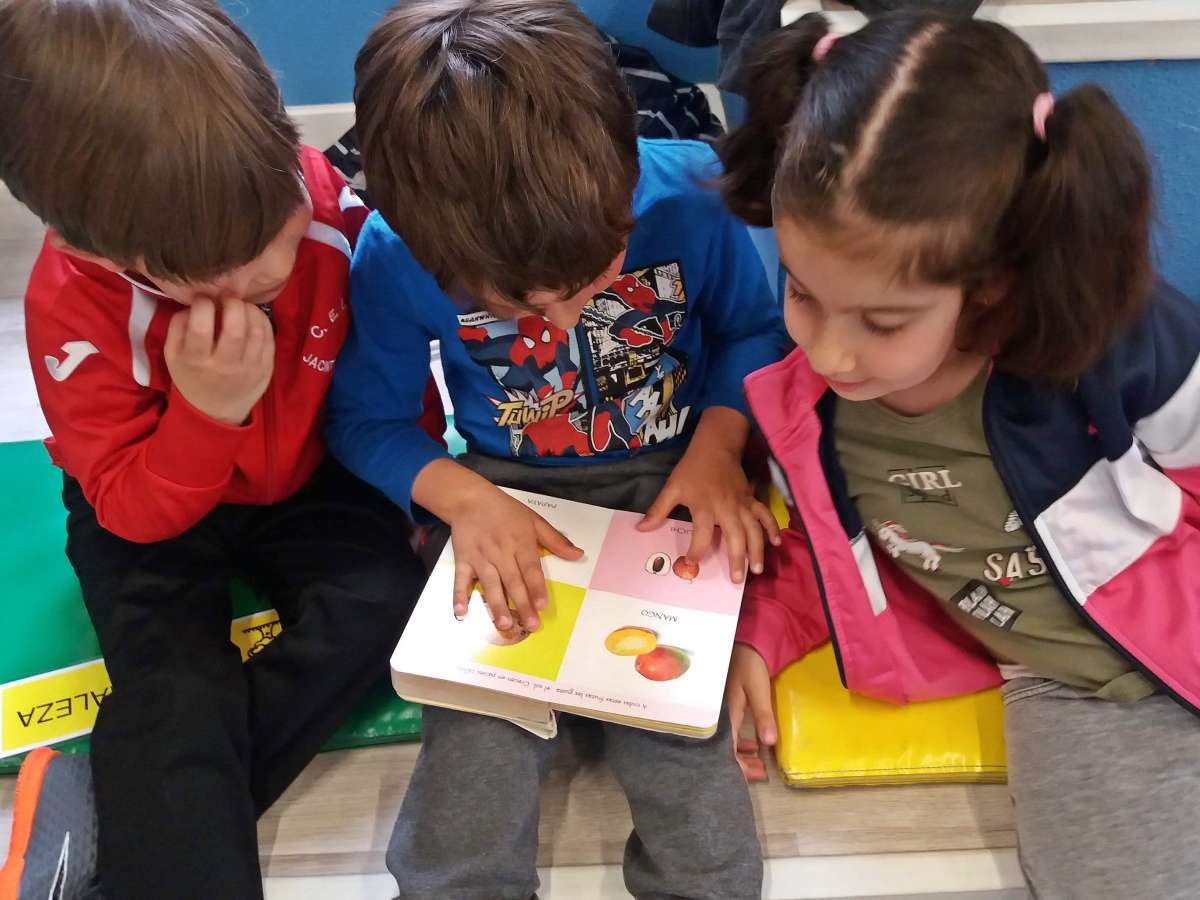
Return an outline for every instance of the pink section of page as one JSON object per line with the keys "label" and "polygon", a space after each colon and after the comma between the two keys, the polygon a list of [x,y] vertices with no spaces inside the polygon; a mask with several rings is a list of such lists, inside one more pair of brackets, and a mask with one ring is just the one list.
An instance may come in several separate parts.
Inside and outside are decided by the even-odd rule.
{"label": "pink section of page", "polygon": [[615,512],[603,546],[589,588],[694,610],[736,615],[740,605],[742,587],[730,582],[728,560],[718,534],[707,556],[700,563],[698,573],[687,571],[686,565],[681,562],[691,542],[692,524],[671,520],[655,531],[646,533],[638,532],[634,527],[643,517],[629,512]]}

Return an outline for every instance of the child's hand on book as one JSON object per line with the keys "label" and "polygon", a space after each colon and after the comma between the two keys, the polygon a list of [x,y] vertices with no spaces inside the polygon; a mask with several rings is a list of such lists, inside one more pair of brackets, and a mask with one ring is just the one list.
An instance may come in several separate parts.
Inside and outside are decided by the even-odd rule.
{"label": "child's hand on book", "polygon": [[174,385],[188,403],[212,419],[234,426],[243,425],[269,384],[274,364],[274,335],[267,317],[258,307],[238,299],[222,301],[219,322],[216,305],[212,300],[200,299],[171,317],[163,353]]}
{"label": "child's hand on book", "polygon": [[[748,781],[766,780],[765,766],[757,754],[758,744],[773,746],[778,738],[772,699],[772,689],[769,671],[763,658],[749,645],[737,643],[733,649],[726,689],[726,699],[737,759]],[[748,709],[755,737],[751,741],[740,737]]]}
{"label": "child's hand on book", "polygon": [[779,527],[770,510],[757,499],[740,463],[748,427],[744,416],[730,408],[715,407],[706,410],[688,449],[638,527],[642,531],[654,530],[662,525],[676,506],[688,507],[694,528],[686,558],[698,564],[710,550],[714,537],[714,529],[719,527],[726,547],[732,581],[742,582],[747,570],[761,574],[766,540],[777,546],[779,542]]}
{"label": "child's hand on book", "polygon": [[566,560],[578,560],[584,552],[528,507],[481,479],[482,485],[457,506],[459,511],[448,519],[456,564],[453,599],[455,616],[465,616],[473,585],[478,582],[496,627],[503,631],[513,626],[513,614],[528,631],[536,631],[541,625],[537,613],[547,606],[547,591],[540,559],[541,547]]}

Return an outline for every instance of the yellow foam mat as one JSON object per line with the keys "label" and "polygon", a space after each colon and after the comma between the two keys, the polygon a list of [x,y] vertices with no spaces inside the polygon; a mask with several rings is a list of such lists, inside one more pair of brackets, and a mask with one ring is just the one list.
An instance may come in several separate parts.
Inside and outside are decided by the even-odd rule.
{"label": "yellow foam mat", "polygon": [[840,683],[832,645],[826,644],[781,672],[774,684],[779,736],[775,757],[785,784],[805,788],[945,782],[1003,783],[1006,778],[1005,749],[999,688],[960,697],[898,706],[849,693]]}
{"label": "yellow foam mat", "polygon": [[[826,644],[781,672],[773,682],[779,735],[775,758],[785,784],[806,788],[946,782],[1003,783],[1006,779],[1006,761],[1000,692],[998,688],[956,698],[897,706],[850,693],[841,685],[832,644]],[[789,513],[780,493],[772,486],[766,499],[781,528],[788,523]]]}

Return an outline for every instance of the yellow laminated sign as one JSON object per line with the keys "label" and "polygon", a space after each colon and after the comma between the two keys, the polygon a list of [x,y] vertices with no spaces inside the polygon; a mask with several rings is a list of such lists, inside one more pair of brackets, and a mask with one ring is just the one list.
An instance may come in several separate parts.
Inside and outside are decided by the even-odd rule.
{"label": "yellow laminated sign", "polygon": [[[94,725],[98,708],[111,691],[110,681],[102,658],[0,685],[0,758],[89,733]],[[231,624],[231,641],[238,646],[244,660],[256,654],[281,631],[276,611],[268,610],[234,620]]]}
{"label": "yellow laminated sign", "polygon": [[[954,698],[899,706],[853,694],[841,685],[832,645],[826,644],[781,672],[773,682],[779,735],[775,757],[785,784],[806,788],[942,782],[1004,782],[1007,776],[1001,700],[998,688]],[[787,509],[777,491],[770,490],[769,504],[782,526],[787,520]]]}

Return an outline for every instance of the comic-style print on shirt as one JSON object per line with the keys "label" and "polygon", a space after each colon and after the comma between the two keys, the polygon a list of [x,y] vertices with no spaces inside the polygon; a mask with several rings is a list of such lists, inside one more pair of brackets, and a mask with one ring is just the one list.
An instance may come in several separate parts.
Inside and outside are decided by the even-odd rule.
{"label": "comic-style print on shirt", "polygon": [[458,333],[471,359],[488,370],[501,394],[491,398],[496,409],[495,424],[508,430],[512,456],[586,456],[622,448],[633,450],[672,438],[685,431],[691,407],[678,408],[674,400],[687,376],[687,358],[668,349],[686,319],[687,301],[680,265],[674,262],[623,274],[587,304],[576,327],[566,332],[536,314],[506,321],[483,311],[460,315]]}

